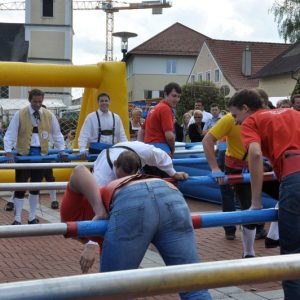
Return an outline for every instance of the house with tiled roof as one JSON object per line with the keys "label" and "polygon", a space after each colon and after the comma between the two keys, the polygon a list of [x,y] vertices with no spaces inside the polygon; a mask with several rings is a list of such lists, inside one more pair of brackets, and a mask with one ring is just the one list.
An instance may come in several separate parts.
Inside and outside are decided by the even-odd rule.
{"label": "house with tiled roof", "polygon": [[300,41],[292,45],[285,51],[276,57],[255,74],[255,78],[259,79],[259,85],[262,89],[266,90],[269,96],[280,97],[285,97],[291,95],[296,85],[297,81],[300,83]]}
{"label": "house with tiled roof", "polygon": [[221,88],[226,96],[230,97],[238,90],[245,88],[254,88],[259,86],[259,79],[253,77],[260,69],[270,62],[277,56],[288,48],[291,45],[279,43],[251,42],[207,39],[203,44],[196,60],[195,64],[191,70],[191,73],[189,77],[189,82],[208,80],[215,83],[217,87]]}
{"label": "house with tiled roof", "polygon": [[129,101],[134,101],[144,99],[156,98],[164,95],[162,92],[164,85],[172,81],[175,81],[182,85],[186,83],[192,68],[196,60],[203,43],[210,38],[194,30],[179,23],[175,23],[150,39],[128,52],[125,59],[127,67],[127,75],[128,97]]}

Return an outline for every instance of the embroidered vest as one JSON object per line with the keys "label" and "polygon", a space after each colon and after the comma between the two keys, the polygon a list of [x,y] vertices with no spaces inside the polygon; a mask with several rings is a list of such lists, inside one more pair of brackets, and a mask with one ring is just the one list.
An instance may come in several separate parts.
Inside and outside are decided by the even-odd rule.
{"label": "embroidered vest", "polygon": [[[17,152],[22,155],[28,155],[31,142],[31,139],[33,131],[33,126],[28,106],[20,110],[18,135],[16,147]],[[52,115],[47,109],[41,108],[42,114],[40,114],[40,120],[38,126],[38,133],[40,142],[41,150],[41,155],[47,155],[49,146],[49,136],[51,133],[51,129]]]}

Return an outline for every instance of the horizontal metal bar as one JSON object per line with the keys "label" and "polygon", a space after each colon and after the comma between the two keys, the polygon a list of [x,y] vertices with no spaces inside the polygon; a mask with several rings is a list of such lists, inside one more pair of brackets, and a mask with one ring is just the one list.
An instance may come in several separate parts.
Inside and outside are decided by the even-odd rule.
{"label": "horizontal metal bar", "polygon": [[[70,153],[79,152],[79,149],[66,149],[64,150],[66,153]],[[57,149],[49,149],[48,155],[49,154],[56,154],[61,151]],[[6,151],[2,150],[0,150],[0,155],[2,155],[6,153]],[[18,152],[14,150],[14,151],[11,152],[16,154]]]}
{"label": "horizontal metal bar", "polygon": [[68,182],[38,182],[36,183],[0,183],[0,191],[19,191],[28,190],[32,191],[37,190],[55,190],[66,189],[67,185]]}
{"label": "horizontal metal bar", "polygon": [[196,149],[192,149],[190,150],[175,150],[174,154],[199,154],[203,153],[203,150]]}
{"label": "horizontal metal bar", "polygon": [[[43,156],[39,155],[27,156],[14,156],[13,160],[17,162],[26,162],[30,163],[37,162],[35,163],[42,162],[53,162],[51,161],[62,162],[62,156],[65,160],[70,161],[76,160],[79,161],[81,160],[80,154],[70,154],[66,153],[61,156],[57,154],[47,155]],[[87,161],[88,160],[96,160],[98,156],[98,154],[90,154],[86,156]],[[8,161],[12,160],[12,158],[11,158],[4,156],[0,156],[0,163],[4,163]]]}
{"label": "horizontal metal bar", "polygon": [[[248,211],[250,210],[231,212],[197,213],[192,214],[192,221],[195,229],[242,224],[260,223],[274,221],[278,220],[278,214],[276,209],[265,209],[263,210],[258,210]],[[105,220],[101,220],[99,221],[90,221],[68,222],[68,228],[67,232],[60,233],[56,232],[58,227],[64,227],[59,223],[30,225],[32,232],[37,232],[41,233],[36,235],[44,235],[44,227],[45,229],[46,235],[50,235],[52,225],[54,229],[52,235],[63,234],[69,237],[103,236],[105,234],[109,221]],[[31,236],[31,231],[29,231],[28,225],[22,225],[18,226],[14,225],[5,225],[0,227],[0,238],[7,238]]]}
{"label": "horizontal metal bar", "polygon": [[[51,190],[60,189],[65,189],[68,182],[42,182],[40,183],[0,183],[0,191],[6,191],[25,190],[23,189],[30,190],[45,190],[53,189]],[[177,185],[179,189],[186,187],[196,186],[203,185],[211,184],[215,184],[216,182],[215,178],[208,176],[190,176],[187,180],[181,181],[177,181]],[[250,182],[250,176],[249,172],[244,174],[236,175],[229,175],[224,177],[225,182],[232,183],[243,183]],[[264,174],[264,181],[270,181],[275,180],[276,176],[273,172],[268,172]],[[38,165],[43,165],[42,163]]]}
{"label": "horizontal metal bar", "polygon": [[123,299],[177,292],[221,287],[251,283],[259,283],[300,278],[300,254],[292,254],[290,255],[260,257],[248,259],[229,260],[172,266],[111,272],[63,277],[47,279],[24,281],[0,284],[0,292],[2,300],[47,300],[54,299],[58,300],[67,299],[97,299],[94,297],[105,300],[118,299]]}
{"label": "horizontal metal bar", "polygon": [[0,226],[0,237],[9,237],[11,238],[20,237],[45,236],[54,235],[66,235],[67,233],[67,223],[48,223],[46,224],[38,224],[26,225],[18,226],[14,225]]}
{"label": "horizontal metal bar", "polygon": [[68,162],[70,163],[66,163],[60,162],[62,163],[46,163],[48,164],[42,163],[6,163],[0,164],[0,169],[51,169],[55,168],[59,169],[63,168],[74,168],[79,165],[83,165],[87,167],[93,167],[95,163],[91,162],[82,162],[74,163]]}

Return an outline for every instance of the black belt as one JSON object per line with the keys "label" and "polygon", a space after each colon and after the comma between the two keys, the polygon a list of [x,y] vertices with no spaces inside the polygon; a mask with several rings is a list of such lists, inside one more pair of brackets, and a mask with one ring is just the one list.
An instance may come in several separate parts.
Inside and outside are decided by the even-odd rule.
{"label": "black belt", "polygon": [[291,151],[290,153],[289,151],[284,153],[284,157],[287,158],[291,157],[298,156],[300,155],[300,151],[298,150],[297,152],[297,150],[294,152]]}
{"label": "black belt", "polygon": [[104,135],[109,136],[113,134],[113,131],[111,130],[101,130],[101,135]]}
{"label": "black belt", "polygon": [[38,127],[33,127],[32,132],[33,133],[40,133],[38,131]]}

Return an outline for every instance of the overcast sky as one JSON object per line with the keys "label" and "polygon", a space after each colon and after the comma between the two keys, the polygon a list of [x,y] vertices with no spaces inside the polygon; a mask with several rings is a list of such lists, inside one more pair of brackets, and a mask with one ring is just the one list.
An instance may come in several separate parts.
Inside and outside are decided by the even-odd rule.
{"label": "overcast sky", "polygon": [[[215,39],[258,41],[277,42],[284,42],[278,35],[277,25],[274,21],[273,13],[268,12],[275,0],[173,0],[171,8],[164,9],[162,15],[152,15],[151,9],[121,11],[114,14],[114,32],[123,31],[135,32],[138,36],[129,40],[129,50],[162,31],[176,22],[180,22],[184,25]],[[73,64],[85,64],[96,63],[103,60],[105,52],[105,29],[106,23],[105,14],[102,10],[88,11],[81,11],[75,10],[73,14],[74,39],[73,58]],[[24,12],[16,11],[0,11],[0,22],[24,22]],[[120,38],[114,38],[114,56],[118,59],[122,58],[120,47]],[[0,2],[11,2],[11,0],[1,0]],[[131,0],[127,2],[140,2],[136,0]]]}

